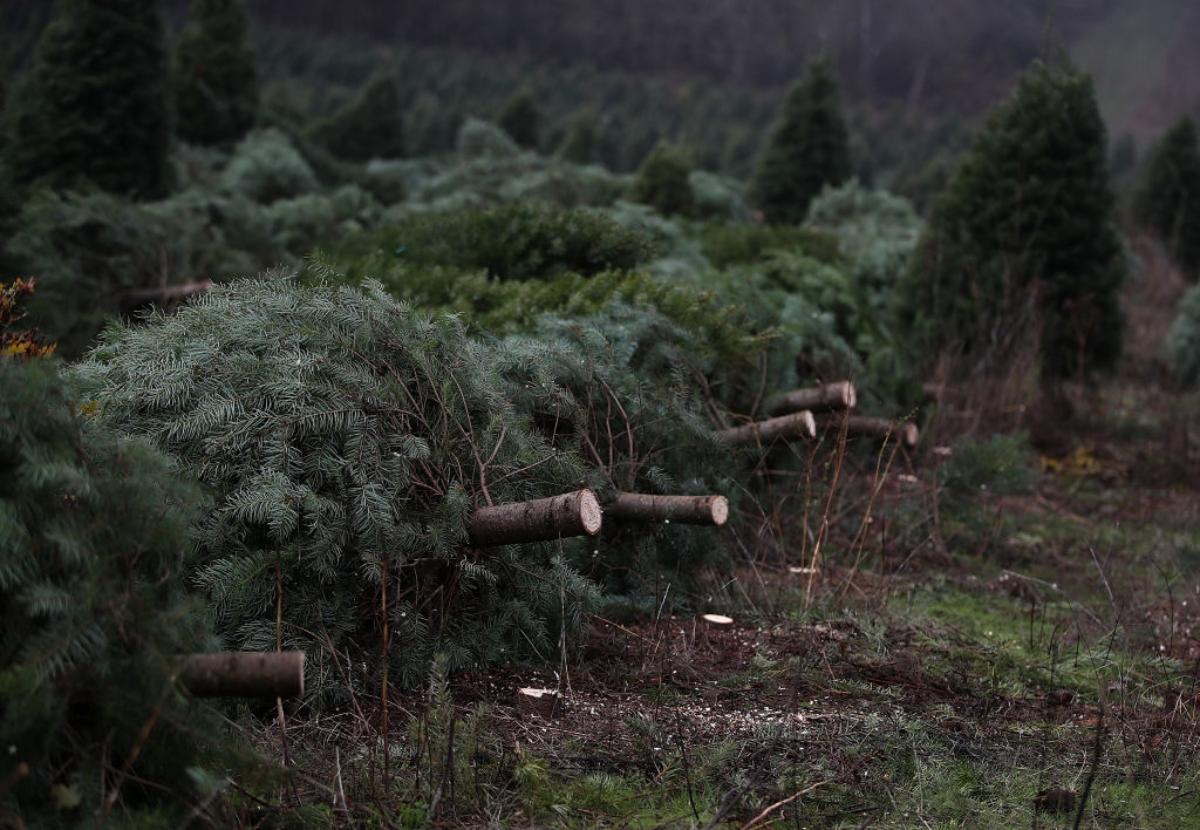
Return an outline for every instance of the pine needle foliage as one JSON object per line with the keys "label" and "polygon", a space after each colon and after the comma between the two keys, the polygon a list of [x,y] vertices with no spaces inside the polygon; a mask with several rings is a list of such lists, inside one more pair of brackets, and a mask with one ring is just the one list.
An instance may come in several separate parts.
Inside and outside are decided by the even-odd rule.
{"label": "pine needle foliage", "polygon": [[848,131],[841,110],[839,95],[833,68],[827,58],[818,58],[811,63],[805,78],[793,86],[786,98],[783,111],[767,142],[758,164],[751,187],[754,202],[762,211],[766,220],[773,224],[801,224],[806,218],[811,201],[828,185],[838,186],[852,176]]}
{"label": "pine needle foliage", "polygon": [[10,173],[18,187],[44,182],[60,188],[88,182],[111,192],[136,198],[155,198],[166,193],[170,180],[169,162],[170,122],[167,95],[168,60],[157,0],[58,0],[54,17],[41,36],[32,65],[10,102],[7,155]]}
{"label": "pine needle foliage", "polygon": [[203,495],[178,467],[143,441],[118,437],[82,419],[59,378],[57,360],[18,361],[0,358],[0,535],[0,744],[6,748],[0,760],[0,823],[15,826],[57,826],[106,821],[105,799],[114,796],[113,813],[177,824],[190,811],[193,792],[189,770],[212,766],[228,775],[231,761],[221,744],[224,730],[210,710],[191,703],[174,684],[180,655],[214,646],[204,609],[188,591],[183,577],[198,564],[188,528],[202,513]]}
{"label": "pine needle foliage", "polygon": [[550,657],[561,635],[572,639],[595,592],[561,558],[559,544],[547,544],[479,551],[467,546],[466,519],[473,507],[552,495],[578,488],[587,478],[572,454],[555,451],[509,401],[491,348],[467,339],[456,320],[424,316],[389,298],[377,284],[354,288],[299,287],[283,278],[236,282],[212,291],[171,317],[154,316],[137,328],[113,327],[75,376],[98,402],[101,420],[123,431],[144,436],[196,471],[216,495],[217,506],[197,528],[205,563],[193,576],[212,604],[220,631],[230,647],[249,650],[275,647],[276,568],[280,575],[284,645],[307,649],[314,658],[317,689],[333,691],[334,652],[377,669],[382,615],[390,622],[392,677],[416,682],[435,651],[446,652],[454,669],[530,654]]}
{"label": "pine needle foliage", "polygon": [[[603,499],[618,491],[675,494],[734,493],[729,477],[740,465],[731,462],[730,449],[715,440],[704,378],[714,375],[717,355],[711,343],[650,307],[634,307],[616,299],[594,314],[583,317],[546,315],[527,333],[506,338],[496,351],[510,356],[503,370],[517,408],[528,413],[542,434],[563,452],[577,450],[598,475],[597,488]],[[622,595],[653,596],[668,582],[684,589],[703,571],[728,564],[722,542],[710,529],[637,524],[626,526],[607,520],[604,536],[575,563],[584,573]]]}
{"label": "pine needle foliage", "polygon": [[502,108],[497,117],[497,123],[522,149],[537,150],[540,144],[541,128],[541,116],[532,92],[529,88],[524,87],[512,95]]}
{"label": "pine needle foliage", "polygon": [[[595,211],[584,208],[563,209],[540,203],[516,203],[493,208],[418,213],[392,226],[348,242],[339,250],[339,259],[360,260],[366,254],[372,266],[386,268],[390,259],[418,269],[440,266],[464,270],[482,269],[490,278],[501,280],[546,279],[565,272],[589,275],[611,270],[629,270],[649,259],[654,250],[648,237]],[[364,276],[360,264],[353,276]]]}
{"label": "pine needle foliage", "polygon": [[646,157],[636,174],[631,194],[633,200],[650,206],[665,216],[690,216],[695,212],[696,206],[689,179],[693,166],[692,158],[686,150],[666,142],[660,142]]}
{"label": "pine needle foliage", "polygon": [[1012,96],[993,111],[946,190],[939,196],[898,295],[902,328],[911,333],[915,359],[927,366],[946,350],[984,368],[1004,360],[1017,310],[1033,305],[1040,322],[1041,375],[1048,380],[1111,367],[1120,353],[1122,324],[1116,294],[1126,269],[1114,220],[1114,200],[1107,177],[1106,135],[1089,76],[1069,66],[1038,63],[1022,78]]}
{"label": "pine needle foliage", "polygon": [[404,132],[402,114],[403,109],[396,79],[388,74],[380,74],[370,81],[361,92],[332,115],[313,124],[308,131],[308,137],[341,159],[348,161],[365,162],[375,159],[393,159],[403,157],[405,153]]}
{"label": "pine needle foliage", "polygon": [[258,108],[258,84],[253,60],[246,43],[248,21],[242,0],[191,0],[191,21],[182,34],[176,47],[173,80],[177,134],[184,141],[205,145],[221,145],[239,140],[254,125]]}
{"label": "pine needle foliage", "polygon": [[1175,124],[1154,146],[1145,167],[1134,201],[1134,215],[1139,222],[1156,232],[1166,243],[1173,256],[1193,281],[1200,273],[1200,140],[1195,122],[1188,116]]}

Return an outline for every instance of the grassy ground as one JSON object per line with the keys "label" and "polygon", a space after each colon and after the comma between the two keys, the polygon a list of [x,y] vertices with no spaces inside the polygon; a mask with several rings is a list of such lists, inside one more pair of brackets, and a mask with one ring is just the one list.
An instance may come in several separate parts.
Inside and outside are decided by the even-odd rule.
{"label": "grassy ground", "polygon": [[[1077,395],[1077,415],[1053,458],[1039,454],[1025,437],[958,439],[948,455],[935,432],[916,456],[881,464],[871,448],[849,448],[820,558],[810,549],[820,516],[757,525],[748,520],[730,531],[741,550],[760,550],[687,613],[674,613],[667,595],[653,618],[597,616],[585,652],[553,669],[514,669],[435,679],[430,689],[390,700],[385,734],[378,702],[363,702],[340,717],[292,716],[286,742],[296,784],[279,796],[288,821],[403,826],[915,828],[1183,828],[1200,826],[1200,464],[1186,428],[1196,404],[1168,395],[1153,370],[1155,346],[1179,285],[1148,248],[1148,275],[1130,289],[1131,362],[1112,384]],[[520,712],[514,702],[518,687],[558,688],[562,702],[549,718]],[[800,540],[780,555],[778,546],[748,544],[761,530]],[[707,624],[695,611],[728,614],[730,625]],[[278,732],[262,733],[260,744],[279,755]]]}

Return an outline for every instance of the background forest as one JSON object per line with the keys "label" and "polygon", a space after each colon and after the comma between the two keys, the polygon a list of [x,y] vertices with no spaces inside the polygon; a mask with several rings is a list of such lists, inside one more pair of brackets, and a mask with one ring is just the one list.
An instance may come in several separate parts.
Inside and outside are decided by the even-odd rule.
{"label": "background forest", "polygon": [[[808,2],[563,1],[355,3],[259,0],[7,0],[0,21],[0,742],[0,825],[744,827],[1188,827],[1200,820],[1200,458],[1200,149],[1194,10],[1182,2]],[[304,651],[303,694],[205,700],[191,680],[188,654]],[[602,529],[489,536],[481,516],[563,493],[604,507]],[[690,497],[688,514],[628,512],[629,497]]]}

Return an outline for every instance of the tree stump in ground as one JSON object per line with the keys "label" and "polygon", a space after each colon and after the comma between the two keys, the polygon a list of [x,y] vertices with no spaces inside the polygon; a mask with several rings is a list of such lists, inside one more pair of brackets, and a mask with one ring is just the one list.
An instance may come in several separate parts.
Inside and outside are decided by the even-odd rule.
{"label": "tree stump in ground", "polygon": [[516,689],[515,702],[517,711],[524,717],[535,716],[549,720],[561,713],[561,698],[555,690],[543,688],[528,687]]}

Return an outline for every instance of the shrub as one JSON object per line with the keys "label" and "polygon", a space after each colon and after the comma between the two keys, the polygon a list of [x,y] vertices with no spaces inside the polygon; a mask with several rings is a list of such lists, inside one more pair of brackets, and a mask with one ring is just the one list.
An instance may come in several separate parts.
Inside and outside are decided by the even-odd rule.
{"label": "shrub", "polygon": [[896,285],[907,269],[921,232],[921,221],[908,201],[885,191],[866,189],[856,179],[838,188],[826,188],[811,204],[807,226],[835,238],[839,251],[858,287],[867,294],[872,305],[881,316],[888,313]]}
{"label": "shrub", "polygon": [[682,149],[661,141],[644,160],[636,175],[631,193],[633,200],[650,206],[665,216],[679,215],[686,216],[692,215],[696,206],[689,179],[692,169],[692,161],[690,155]]}
{"label": "shrub", "polygon": [[358,96],[351,100],[331,116],[312,125],[308,131],[308,138],[322,146],[341,159],[358,162],[402,157],[405,152],[401,102],[395,78],[388,75],[380,75],[371,80]]}
{"label": "shrub", "polygon": [[520,154],[520,148],[508,134],[493,124],[473,118],[467,118],[460,127],[456,139],[456,146],[459,157],[465,161],[481,159],[505,159],[514,157]]}
{"label": "shrub", "polygon": [[17,324],[22,322],[28,314],[22,307],[22,303],[35,292],[36,279],[28,279],[16,278],[10,285],[0,281],[0,358],[28,359],[52,356],[57,344],[45,342],[37,327],[17,329]]}
{"label": "shrub", "polygon": [[584,165],[593,163],[596,159],[598,141],[596,119],[595,114],[588,109],[573,116],[568,126],[566,134],[558,151],[560,158],[566,161]]}
{"label": "shrub", "polygon": [[360,232],[374,224],[380,214],[380,206],[368,193],[354,185],[347,185],[329,194],[308,194],[294,198],[276,201],[266,209],[266,218],[270,225],[272,245],[276,250],[290,254],[295,257],[302,257],[311,252],[316,243],[331,244],[343,237]]}
{"label": "shrub", "polygon": [[[567,271],[587,275],[609,270],[627,270],[645,261],[651,254],[651,245],[644,236],[586,208],[565,210],[532,203],[519,203],[490,209],[415,214],[392,227],[385,228],[348,243],[340,254],[362,266],[362,256],[382,252],[384,262],[390,256],[416,268],[445,266],[461,270],[481,269],[495,279],[541,279]],[[351,278],[371,275],[352,269]],[[370,268],[382,264],[377,255]]]}
{"label": "shrub", "polygon": [[112,0],[103,4],[88,0],[61,0],[49,25],[43,31],[31,67],[10,101],[8,167],[16,183],[23,186],[38,182],[70,187],[89,183],[117,194],[138,198],[156,198],[168,190],[170,169],[168,161],[170,130],[166,83],[168,75],[163,25],[156,0]]}
{"label": "shrub", "polygon": [[1173,126],[1152,149],[1134,199],[1134,213],[1139,222],[1157,232],[1166,243],[1172,254],[1191,279],[1195,279],[1200,271],[1200,141],[1195,123],[1186,116]]}
{"label": "shrub", "polygon": [[125,308],[133,292],[204,278],[220,278],[256,270],[261,263],[274,261],[277,254],[260,246],[270,245],[270,232],[255,206],[240,200],[191,190],[163,202],[134,205],[104,193],[62,194],[40,190],[24,205],[18,230],[7,249],[22,271],[39,277],[39,291],[31,306],[48,335],[58,340],[65,355],[75,356],[88,346],[105,321]]}
{"label": "shrub", "polygon": [[[176,466],[139,440],[119,438],[82,420],[57,375],[55,360],[21,362],[0,358],[0,515],[0,626],[0,742],[5,748],[0,767],[5,786],[0,796],[0,816],[21,816],[28,827],[103,821],[111,806],[126,821],[184,822],[197,798],[192,777],[210,766],[226,776],[234,759],[223,747],[224,728],[211,709],[195,706],[173,686],[179,655],[214,646],[203,609],[185,591],[184,576],[197,565],[188,529],[204,506],[200,492]],[[128,778],[117,772],[137,758]],[[105,805],[110,792],[120,792],[115,804]]]}
{"label": "shrub", "polygon": [[1180,304],[1178,315],[1165,341],[1164,348],[1168,363],[1174,376],[1187,387],[1194,388],[1200,387],[1200,287],[1193,287],[1184,296]]}
{"label": "shrub", "polygon": [[829,61],[823,58],[811,62],[806,78],[794,86],[788,94],[780,120],[774,128],[759,161],[752,185],[753,201],[762,211],[767,221],[773,224],[800,224],[806,218],[810,203],[826,185],[839,185],[852,175],[848,134],[841,112],[836,82]]}
{"label": "shrub", "polygon": [[532,91],[526,87],[517,91],[505,104],[499,113],[496,122],[519,147],[536,151],[540,143],[541,119]]}
{"label": "shrub", "polygon": [[749,221],[752,217],[752,213],[744,198],[740,183],[728,178],[705,171],[697,170],[690,173],[688,180],[694,203],[694,213],[699,217],[742,222]]}
{"label": "shrub", "polygon": [[207,145],[221,144],[238,140],[253,126],[258,111],[258,88],[254,63],[246,44],[247,18],[241,0],[191,0],[191,21],[181,36],[176,48],[173,81],[178,136],[185,141]]}
{"label": "shrub", "polygon": [[772,252],[779,251],[802,253],[821,262],[832,264],[839,262],[838,240],[826,233],[808,228],[789,226],[773,226],[757,224],[711,224],[705,227],[702,237],[704,255],[717,268],[762,261]]}
{"label": "shrub", "polygon": [[223,175],[223,184],[228,190],[259,203],[268,204],[278,199],[291,198],[318,190],[317,177],[309,164],[284,133],[275,128],[253,132],[239,143]]}
{"label": "shrub", "polygon": [[220,286],[171,317],[157,315],[138,328],[114,327],[74,375],[97,401],[103,423],[146,438],[198,471],[218,502],[196,531],[205,562],[195,578],[211,602],[220,632],[234,648],[259,649],[275,645],[275,568],[282,568],[283,641],[315,656],[318,686],[329,691],[332,647],[351,665],[378,667],[380,613],[392,627],[391,677],[417,680],[434,651],[445,652],[453,669],[529,654],[556,655],[560,635],[573,637],[594,592],[558,558],[559,545],[544,544],[479,552],[466,545],[466,517],[475,505],[545,496],[577,488],[586,478],[572,455],[552,451],[507,400],[493,350],[468,340],[455,320],[428,318],[387,297],[380,288],[303,288],[275,278]]}
{"label": "shrub", "polygon": [[984,363],[1004,360],[1016,310],[1035,296],[1040,318],[1041,374],[1046,381],[1112,366],[1120,352],[1122,326],[1116,294],[1126,268],[1114,224],[1114,201],[1107,178],[1104,128],[1089,77],[1067,66],[1053,67],[1039,63],[1023,77],[1013,95],[992,113],[946,190],[938,199],[899,293],[902,327],[911,333],[914,356],[927,367],[945,350]]}

